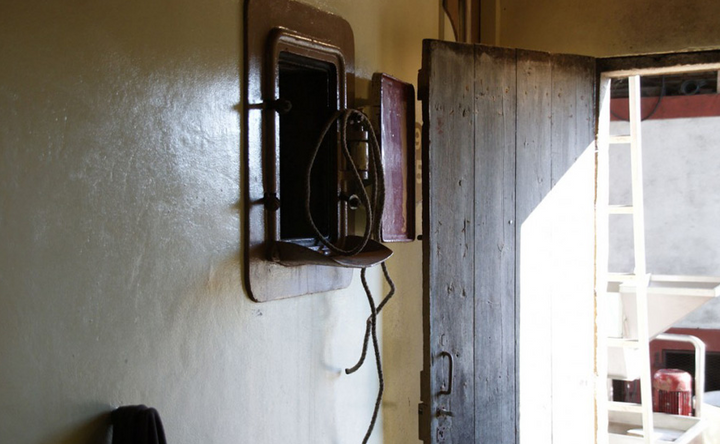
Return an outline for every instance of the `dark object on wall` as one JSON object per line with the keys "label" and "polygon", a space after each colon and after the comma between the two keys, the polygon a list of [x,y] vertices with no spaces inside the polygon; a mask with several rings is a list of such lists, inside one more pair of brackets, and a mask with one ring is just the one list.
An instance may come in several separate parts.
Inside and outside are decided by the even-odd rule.
{"label": "dark object on wall", "polygon": [[637,403],[641,403],[640,392],[640,379],[629,381],[612,379],[612,385],[613,401],[620,402]]}
{"label": "dark object on wall", "polygon": [[[663,350],[664,365],[668,368],[675,368],[687,371],[691,374],[695,374],[695,365],[694,352],[685,350],[666,350]],[[720,352],[714,351],[706,351],[705,379],[705,392],[720,390]]]}
{"label": "dark object on wall", "polygon": [[[718,91],[717,74],[717,70],[709,70],[689,73],[685,72],[674,73],[667,73],[659,75],[643,75],[641,82],[641,94],[642,98],[659,97],[661,94],[667,97],[671,97],[689,95],[715,95]],[[611,86],[611,96],[613,99],[622,98],[628,98],[628,81],[626,77],[619,79],[613,79]]]}
{"label": "dark object on wall", "polygon": [[137,405],[133,406],[126,406],[120,407],[111,413],[112,431],[112,444],[166,444],[164,429],[159,415],[156,409],[148,407],[144,405]]}
{"label": "dark object on wall", "polygon": [[[297,253],[290,258],[277,256],[284,251],[317,248],[313,227],[307,221],[305,215],[305,173],[311,152],[326,122],[334,113],[353,106],[354,90],[354,39],[350,24],[340,17],[294,1],[280,0],[247,0],[245,4],[245,76],[246,159],[243,174],[246,181],[245,208],[245,282],[247,291],[252,299],[259,302],[344,288],[348,286],[352,278],[352,270],[339,267],[318,265],[320,257],[310,259],[301,265],[288,263],[298,259]],[[348,202],[341,198],[338,174],[343,159],[337,151],[337,126],[332,126],[320,147],[311,178],[313,197],[310,210],[315,224],[323,236],[332,243],[345,238],[348,230]],[[278,243],[292,243],[288,248],[279,248]]]}
{"label": "dark object on wall", "polygon": [[[352,29],[345,19],[293,1],[283,0],[246,0],[246,76],[245,115],[246,153],[244,175],[246,181],[245,282],[248,295],[257,302],[340,289],[348,286],[352,276],[351,268],[367,268],[381,263],[392,255],[392,251],[381,243],[380,228],[381,221],[391,228],[383,241],[414,240],[413,151],[409,148],[414,132],[414,91],[412,86],[385,75],[378,77],[379,142],[368,117],[353,108],[354,90],[354,46]],[[364,235],[354,236],[355,222],[364,213]],[[390,165],[390,189],[387,195],[383,165],[386,159]],[[383,218],[388,202],[392,210]]]}
{"label": "dark object on wall", "polygon": [[680,87],[680,92],[684,95],[694,95],[701,91],[702,87],[705,85],[705,81],[701,80],[688,79],[688,80],[683,81]]}

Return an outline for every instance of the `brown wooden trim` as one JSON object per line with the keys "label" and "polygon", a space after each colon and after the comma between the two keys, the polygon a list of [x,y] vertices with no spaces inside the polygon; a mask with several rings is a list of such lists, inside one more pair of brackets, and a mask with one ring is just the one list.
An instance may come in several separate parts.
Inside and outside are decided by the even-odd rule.
{"label": "brown wooden trim", "polygon": [[598,58],[598,70],[603,73],[612,72],[641,71],[649,71],[666,68],[678,68],[682,71],[693,71],[719,69],[720,65],[720,50],[709,50],[705,51],[697,51],[681,53],[667,53],[636,56],[630,56],[603,58]]}
{"label": "brown wooden trim", "polygon": [[453,29],[454,35],[457,42],[463,42],[465,41],[463,33],[462,25],[460,17],[460,0],[443,0],[443,8],[448,17]]}
{"label": "brown wooden trim", "polygon": [[470,12],[471,10],[471,16],[470,43],[481,43],[481,0],[469,0],[467,0],[471,2]]}
{"label": "brown wooden trim", "polygon": [[481,4],[480,0],[443,0],[443,8],[447,15],[452,25],[456,41],[464,43],[480,43],[480,10]]}

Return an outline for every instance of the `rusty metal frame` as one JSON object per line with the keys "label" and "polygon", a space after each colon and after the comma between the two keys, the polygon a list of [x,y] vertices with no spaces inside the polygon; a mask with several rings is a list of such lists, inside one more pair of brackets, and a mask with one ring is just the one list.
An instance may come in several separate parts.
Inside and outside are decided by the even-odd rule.
{"label": "rusty metal frame", "polygon": [[[339,105],[352,108],[354,95],[354,37],[349,23],[340,17],[292,0],[245,0],[244,112],[244,135],[243,139],[244,159],[242,174],[244,180],[243,259],[245,288],[250,298],[259,302],[344,288],[348,286],[352,278],[352,269],[309,265],[287,267],[269,260],[270,245],[279,238],[278,210],[280,201],[268,202],[265,196],[277,195],[279,185],[278,135],[277,102],[278,98],[277,65],[281,52],[289,52],[335,65],[340,78],[336,85],[342,85]],[[344,233],[344,221],[339,228]]]}
{"label": "rusty metal frame", "polygon": [[[341,50],[336,46],[318,41],[285,28],[274,28],[269,35],[267,57],[268,64],[265,77],[267,94],[265,100],[273,102],[279,100],[280,59],[283,52],[301,56],[315,61],[324,62],[335,67],[337,91],[335,106],[339,110],[347,108],[347,93],[345,59]],[[282,201],[280,193],[280,153],[279,138],[280,124],[277,112],[269,112],[265,114],[264,139],[264,150],[267,157],[265,165],[265,193],[275,195]],[[267,217],[267,238],[277,242],[281,239],[279,226],[282,208]],[[347,235],[347,205],[343,202],[338,202],[337,225],[334,230],[339,239]],[[342,166],[337,164],[338,171]],[[341,156],[337,156],[340,164]],[[338,186],[338,196],[341,191]]]}

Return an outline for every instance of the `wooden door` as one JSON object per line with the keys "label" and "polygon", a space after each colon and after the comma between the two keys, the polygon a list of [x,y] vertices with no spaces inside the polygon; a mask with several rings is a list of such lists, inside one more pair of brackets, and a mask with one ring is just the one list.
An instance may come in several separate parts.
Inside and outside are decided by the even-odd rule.
{"label": "wooden door", "polygon": [[[581,418],[589,423],[589,436],[594,436],[594,392],[588,379],[594,365],[593,232],[595,59],[436,41],[425,41],[419,93],[423,102],[423,185],[424,361],[420,415],[420,437],[425,443],[488,444],[519,443],[520,365],[526,365],[529,376],[523,380],[529,394],[540,399],[524,403],[531,407],[523,417],[529,426],[540,425],[539,433],[522,441],[538,443],[553,442],[553,433],[563,434],[555,424]],[[553,215],[525,224],[543,202],[548,202],[550,191],[581,156],[593,156],[584,162],[580,176],[582,197],[555,200]],[[553,348],[562,348],[561,335],[572,329],[576,341],[591,348],[579,358],[582,376],[570,376],[564,388],[564,373],[551,360]],[[555,291],[552,283],[569,267],[582,266],[589,269],[580,271],[575,298],[566,291]],[[570,417],[552,418],[554,402],[565,402],[569,391],[581,396],[583,407],[567,407]],[[542,247],[521,249],[523,228],[533,227]],[[528,364],[521,364],[519,349],[522,341],[538,356]],[[558,235],[558,231],[573,223],[584,224],[576,233]],[[584,245],[577,252],[566,244],[579,240]],[[522,325],[520,319],[524,308],[531,311]],[[565,321],[576,314],[583,324]],[[521,296],[524,292],[534,297],[525,301]],[[547,266],[547,272],[528,273]],[[575,391],[577,386],[590,386],[585,390]],[[529,271],[523,280],[522,267]]]}

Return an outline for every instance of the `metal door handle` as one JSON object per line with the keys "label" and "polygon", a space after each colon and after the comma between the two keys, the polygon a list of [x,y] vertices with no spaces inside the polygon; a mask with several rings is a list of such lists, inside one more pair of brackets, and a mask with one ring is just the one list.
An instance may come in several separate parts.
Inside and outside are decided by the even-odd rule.
{"label": "metal door handle", "polygon": [[452,412],[450,411],[449,411],[443,407],[439,407],[436,414],[437,417],[447,416],[448,417],[452,417],[454,416]]}
{"label": "metal door handle", "polygon": [[449,395],[452,393],[453,385],[453,358],[452,354],[446,351],[439,352],[441,357],[447,357],[449,362],[449,369],[448,386],[447,390],[443,390],[439,391],[438,395]]}

